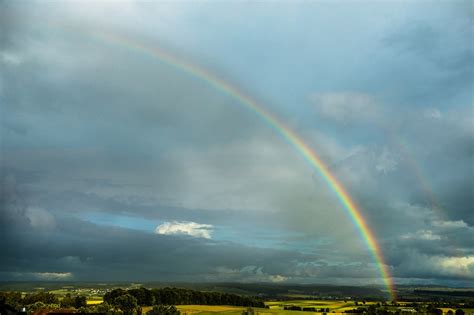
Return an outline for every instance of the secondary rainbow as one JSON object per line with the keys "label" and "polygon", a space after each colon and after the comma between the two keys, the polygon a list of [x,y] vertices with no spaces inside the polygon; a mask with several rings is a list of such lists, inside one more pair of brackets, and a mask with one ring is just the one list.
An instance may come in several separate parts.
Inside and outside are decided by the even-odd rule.
{"label": "secondary rainbow", "polygon": [[249,110],[254,113],[259,117],[279,134],[292,146],[297,150],[312,167],[318,171],[328,185],[334,192],[358,230],[375,260],[384,283],[392,299],[396,299],[394,284],[387,265],[384,260],[381,251],[373,234],[369,228],[359,209],[340,183],[314,151],[304,142],[302,138],[289,128],[279,119],[267,110],[259,103],[235,87],[202,68],[184,61],[157,47],[151,47],[122,36],[114,34],[101,32],[94,32],[92,36],[99,40],[120,45],[134,51],[143,53],[147,55],[193,76],[206,81],[209,85],[235,99]]}

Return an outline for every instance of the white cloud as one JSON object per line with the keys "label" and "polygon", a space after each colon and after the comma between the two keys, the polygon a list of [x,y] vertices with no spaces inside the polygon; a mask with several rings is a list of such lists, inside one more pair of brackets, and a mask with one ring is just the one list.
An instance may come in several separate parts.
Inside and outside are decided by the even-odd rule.
{"label": "white cloud", "polygon": [[415,233],[408,233],[401,236],[402,239],[412,239],[425,240],[429,241],[440,240],[441,238],[442,237],[434,233],[430,230],[420,230]]}
{"label": "white cloud", "polygon": [[430,108],[425,110],[425,115],[427,118],[434,119],[441,119],[443,116],[441,112],[438,109],[434,108]]}
{"label": "white cloud", "polygon": [[29,220],[32,227],[37,229],[48,230],[53,230],[56,226],[56,221],[53,215],[46,210],[42,208],[36,207],[30,207],[26,209],[25,215]]}
{"label": "white cloud", "polygon": [[289,279],[289,277],[287,277],[280,275],[270,275],[269,278],[270,281],[276,283],[283,282]]}
{"label": "white cloud", "polygon": [[439,220],[435,220],[434,222],[433,220],[433,226],[443,228],[455,229],[460,228],[464,228],[469,226],[463,220],[453,221],[448,220],[448,221]]}
{"label": "white cloud", "polygon": [[[245,282],[268,282],[279,283],[284,282],[290,279],[290,277],[277,274],[271,274],[264,272],[264,268],[262,266],[248,265],[239,269],[237,268],[231,268],[223,266],[220,266],[216,268],[217,275],[219,280],[225,279],[229,281],[235,281],[237,280]],[[212,276],[210,279],[213,280]]]}
{"label": "white cloud", "polygon": [[335,92],[331,93],[318,93],[310,95],[310,100],[314,105],[317,112],[320,116],[340,122],[357,121],[372,121],[380,116],[379,108],[376,103],[373,97],[367,94],[351,92]]}
{"label": "white cloud", "polygon": [[474,256],[469,256],[465,257],[445,257],[440,259],[439,264],[443,269],[449,271],[449,273],[465,277],[470,277],[468,278],[474,277]]}
{"label": "white cloud", "polygon": [[386,174],[390,172],[395,171],[397,166],[397,161],[387,148],[384,148],[381,154],[378,156],[375,167],[377,171]]}
{"label": "white cloud", "polygon": [[155,232],[156,234],[167,235],[182,234],[189,235],[194,237],[210,239],[213,227],[213,225],[196,223],[197,222],[180,222],[174,221],[172,222],[166,222],[156,227]]}
{"label": "white cloud", "polygon": [[6,64],[15,65],[15,66],[20,64],[24,61],[23,60],[20,56],[20,55],[5,51],[0,51],[0,60],[4,63]]}
{"label": "white cloud", "polygon": [[405,254],[405,258],[397,268],[398,274],[409,278],[414,276],[419,277],[421,274],[426,279],[439,276],[460,278],[467,279],[474,279],[474,256],[448,256],[440,255],[432,256],[425,254],[421,254],[414,251],[410,251]]}
{"label": "white cloud", "polygon": [[31,274],[36,278],[40,280],[67,280],[73,278],[73,274],[70,272],[36,272]]}

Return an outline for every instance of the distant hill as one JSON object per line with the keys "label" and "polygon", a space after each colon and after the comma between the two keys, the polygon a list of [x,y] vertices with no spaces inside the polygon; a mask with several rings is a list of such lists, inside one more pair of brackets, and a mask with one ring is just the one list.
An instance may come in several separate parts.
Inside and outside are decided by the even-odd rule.
{"label": "distant hill", "polygon": [[[0,282],[0,291],[22,291],[22,292],[63,290],[67,289],[99,289],[103,292],[117,288],[129,289],[142,287],[149,288],[162,288],[169,287],[191,289],[199,291],[227,293],[257,297],[265,299],[277,299],[281,300],[288,299],[345,299],[350,298],[361,300],[380,300],[389,297],[384,287],[370,286],[346,286],[323,284],[286,284],[264,283],[232,283],[228,282],[206,283],[162,282],[45,282],[41,281],[27,282],[13,282]],[[437,300],[474,301],[474,288],[453,288],[437,286],[421,286],[399,285],[397,289],[399,298],[412,301]]]}
{"label": "distant hill", "polygon": [[343,298],[351,296],[354,297],[370,297],[379,298],[387,295],[380,288],[359,286],[343,286],[315,284],[286,284],[264,283],[201,283],[143,282],[139,283],[129,282],[110,282],[106,283],[88,282],[0,282],[0,291],[33,291],[42,290],[47,291],[56,290],[67,287],[84,288],[100,288],[105,289],[142,287],[151,288],[158,288],[171,287],[191,289],[203,291],[208,291],[246,295],[284,298],[285,296],[316,297],[333,297]]}
{"label": "distant hill", "polygon": [[458,290],[460,289],[455,290],[451,289],[437,290],[423,290],[415,289],[413,293],[417,295],[434,296],[440,296],[461,297],[474,297],[474,290]]}

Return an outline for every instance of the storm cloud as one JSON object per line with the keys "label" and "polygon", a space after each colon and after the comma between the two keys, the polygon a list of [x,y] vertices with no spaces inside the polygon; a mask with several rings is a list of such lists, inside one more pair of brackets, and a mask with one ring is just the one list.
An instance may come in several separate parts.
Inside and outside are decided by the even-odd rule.
{"label": "storm cloud", "polygon": [[[377,239],[395,282],[464,285],[474,281],[473,83],[472,6],[468,1],[421,5],[408,2],[386,3],[274,3],[147,3],[128,1],[118,3],[50,3],[5,1],[0,4],[1,37],[0,54],[0,150],[1,158],[0,233],[3,251],[0,266],[0,280],[94,280],[243,281],[360,284],[383,284],[378,268],[358,230],[320,174],[272,128],[239,101],[186,71],[108,37],[126,38],[151,49],[161,49],[190,64],[201,67],[259,101],[314,149],[356,202]],[[243,23],[240,16],[247,16],[249,23]]]}

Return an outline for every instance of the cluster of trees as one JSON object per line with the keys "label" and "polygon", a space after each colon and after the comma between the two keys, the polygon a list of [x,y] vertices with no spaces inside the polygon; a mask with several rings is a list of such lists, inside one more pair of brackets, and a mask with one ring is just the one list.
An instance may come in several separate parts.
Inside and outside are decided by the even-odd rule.
{"label": "cluster of trees", "polygon": [[142,315],[142,306],[154,306],[151,310],[147,312],[147,315],[176,315],[180,313],[173,305],[188,304],[211,305],[228,305],[254,307],[265,307],[263,300],[250,297],[232,294],[213,292],[203,292],[187,289],[170,288],[156,289],[137,288],[128,290],[120,289],[115,289],[105,294],[103,303],[96,305],[87,305],[87,300],[85,296],[66,294],[61,300],[57,296],[51,293],[45,292],[39,292],[28,294],[24,296],[19,292],[0,292],[0,303],[7,304],[18,310],[25,306],[28,312],[33,312],[37,310],[44,309],[56,310],[57,309],[73,308],[82,313],[104,313],[110,315],[118,313],[125,315]]}
{"label": "cluster of trees", "polygon": [[71,294],[66,294],[60,301],[57,296],[51,293],[45,292],[38,292],[27,294],[23,298],[21,292],[0,292],[0,303],[9,305],[15,309],[19,310],[25,307],[28,312],[33,312],[37,310],[48,308],[49,309],[74,308],[78,309],[86,307],[87,303],[87,300],[85,296],[71,296]]}
{"label": "cluster of trees", "polygon": [[[371,315],[395,315],[408,313],[412,314],[412,311],[405,311],[404,308],[400,308],[390,309],[386,306],[381,307],[374,305],[370,305],[366,308],[360,308],[350,310],[346,310],[345,313],[349,313],[356,314],[361,313]],[[443,310],[439,308],[432,304],[417,304],[412,308],[417,314],[436,315],[443,315]],[[461,309],[457,309],[454,312],[450,310],[446,313],[449,315],[465,315],[464,311]],[[405,304],[405,308],[407,307]]]}
{"label": "cluster of trees", "polygon": [[60,302],[61,307],[67,308],[72,307],[78,309],[82,307],[86,307],[87,305],[87,298],[84,296],[79,296],[81,295],[75,296],[71,296],[71,294],[67,293]]}
{"label": "cluster of trees", "polygon": [[230,305],[237,306],[260,307],[265,307],[265,306],[262,300],[257,298],[233,294],[214,292],[202,292],[189,289],[173,288],[154,289],[138,288],[128,290],[116,289],[106,293],[104,296],[104,301],[110,304],[115,305],[117,298],[127,294],[135,298],[139,306],[168,305],[196,304],[201,305]]}
{"label": "cluster of trees", "polygon": [[303,307],[297,306],[291,305],[293,306],[284,306],[284,310],[292,310],[301,311],[316,312],[327,313],[331,310],[328,308],[322,308],[318,309],[314,307]]}
{"label": "cluster of trees", "polygon": [[[442,315],[443,313],[442,309],[435,303],[423,304],[424,303],[419,303],[414,306],[414,309],[418,312],[428,314],[438,315]],[[464,315],[464,312],[458,305],[456,310],[454,312],[451,310],[448,311],[447,314],[452,315]]]}
{"label": "cluster of trees", "polygon": [[426,308],[424,309],[443,308],[448,308],[457,309],[466,308],[471,309],[469,308],[474,308],[474,300],[470,301],[461,302],[457,301],[442,301],[426,303],[419,303],[421,302],[413,303],[405,303],[405,307],[419,308],[421,309]]}
{"label": "cluster of trees", "polygon": [[60,307],[60,302],[57,296],[51,293],[45,292],[39,292],[27,294],[23,298],[21,292],[0,292],[0,303],[6,304],[18,310],[23,307],[27,307],[27,309],[37,309],[44,305],[53,305],[58,308]]}
{"label": "cluster of trees", "polygon": [[[142,310],[136,298],[129,294],[122,294],[117,296],[109,303],[105,301],[103,303],[95,305],[87,305],[87,297],[78,295],[73,297],[69,292],[61,299],[52,293],[42,292],[27,294],[24,298],[20,292],[0,292],[0,304],[6,304],[17,310],[19,310],[25,307],[28,313],[33,313],[36,311],[45,309],[52,310],[70,309],[73,308],[80,313],[100,313],[108,315],[142,315]],[[155,305],[151,310],[147,312],[147,315],[179,315],[180,313],[175,306],[165,305]],[[136,294],[145,292],[142,290],[129,290]]]}
{"label": "cluster of trees", "polygon": [[148,315],[180,315],[180,313],[175,306],[165,305],[155,305],[151,310],[146,313]]}
{"label": "cluster of trees", "polygon": [[[128,293],[125,293],[114,298],[113,302],[113,306],[121,310],[124,315],[142,315],[142,309],[138,302],[137,298]],[[145,315],[180,315],[180,313],[175,306],[171,305],[167,305],[159,304],[161,305],[156,305],[150,310]],[[108,304],[106,301],[102,304]],[[107,313],[110,314],[110,312]]]}

